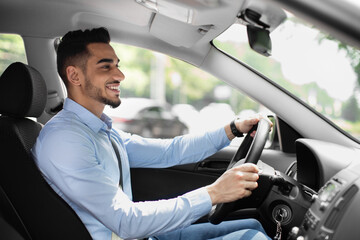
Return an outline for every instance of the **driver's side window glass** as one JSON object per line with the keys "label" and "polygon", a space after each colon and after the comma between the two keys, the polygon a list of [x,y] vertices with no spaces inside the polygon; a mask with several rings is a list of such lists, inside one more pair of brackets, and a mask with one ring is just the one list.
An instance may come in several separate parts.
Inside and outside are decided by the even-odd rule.
{"label": "driver's side window glass", "polygon": [[[1,34],[0,32],[0,77],[9,65],[15,62],[21,62],[27,64],[27,60],[26,57],[24,44],[23,40],[20,35],[10,34]],[[36,121],[35,117],[32,119]]]}
{"label": "driver's side window glass", "polygon": [[[237,116],[244,117],[259,112],[270,113],[266,108],[213,76],[191,65],[181,61],[152,51],[115,43],[111,43],[115,50],[121,61],[120,69],[123,71],[126,77],[122,85],[121,96],[122,104],[126,104],[128,98],[138,98],[155,99],[157,103],[165,107],[169,107],[172,114],[177,117],[173,118],[174,126],[183,126],[180,132],[174,131],[173,136],[183,133],[198,133],[225,126],[227,124]],[[240,143],[234,141],[235,146]],[[141,111],[141,105],[137,108]]]}
{"label": "driver's side window glass", "polygon": [[1,34],[0,32],[0,76],[10,64],[16,62],[21,62],[26,64],[27,62],[25,51],[24,43],[22,38],[18,35],[12,34]]}

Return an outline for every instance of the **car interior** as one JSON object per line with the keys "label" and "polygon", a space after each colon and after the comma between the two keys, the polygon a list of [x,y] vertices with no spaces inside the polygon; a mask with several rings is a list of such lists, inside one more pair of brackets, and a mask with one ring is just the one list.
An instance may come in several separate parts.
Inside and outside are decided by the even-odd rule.
{"label": "car interior", "polygon": [[[70,30],[91,28],[103,26],[109,30],[112,41],[158,52],[183,61],[212,75],[270,109],[273,114],[269,116],[274,124],[272,132],[264,122],[259,123],[255,137],[246,136],[240,145],[226,147],[215,154],[197,163],[162,169],[140,168],[131,170],[133,201],[147,201],[172,198],[212,183],[227,169],[245,162],[255,162],[261,169],[259,186],[251,196],[232,203],[215,206],[212,212],[195,223],[210,222],[215,224],[232,219],[257,218],[272,239],[276,234],[280,223],[283,239],[358,239],[360,232],[356,222],[360,217],[360,145],[360,141],[281,86],[262,74],[216,47],[213,40],[235,23],[247,26],[249,46],[257,53],[266,56],[271,55],[271,33],[282,24],[286,17],[285,10],[323,30],[356,49],[360,48],[359,8],[346,1],[324,0],[303,1],[289,0],[197,0],[193,1],[177,0],[69,0],[65,1],[47,0],[1,0],[0,5],[0,33],[20,35],[24,43],[27,63],[16,61],[7,63],[0,77],[0,154],[2,164],[0,168],[0,239],[91,239],[89,232],[69,205],[54,192],[44,179],[33,160],[30,151],[42,127],[61,109],[66,93],[56,69],[56,47],[58,39]],[[301,46],[294,46],[294,54],[301,50]]]}

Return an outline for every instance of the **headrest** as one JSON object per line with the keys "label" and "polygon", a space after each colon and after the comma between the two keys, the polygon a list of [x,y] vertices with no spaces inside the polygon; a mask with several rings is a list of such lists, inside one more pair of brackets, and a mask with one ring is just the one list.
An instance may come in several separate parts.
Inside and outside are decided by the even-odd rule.
{"label": "headrest", "polygon": [[47,99],[47,90],[45,82],[40,73],[34,68],[19,62],[14,62],[4,72],[0,78],[0,114],[15,117],[39,117],[44,110]]}

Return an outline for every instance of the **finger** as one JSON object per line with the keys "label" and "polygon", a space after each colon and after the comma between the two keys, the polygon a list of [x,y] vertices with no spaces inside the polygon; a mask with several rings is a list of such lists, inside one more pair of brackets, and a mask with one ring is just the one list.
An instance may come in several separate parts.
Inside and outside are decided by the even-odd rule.
{"label": "finger", "polygon": [[247,118],[242,120],[239,124],[239,130],[244,133],[245,133],[249,132],[252,127],[258,123],[260,119],[259,116],[255,115],[257,116],[249,117]]}
{"label": "finger", "polygon": [[249,197],[252,193],[252,191],[248,190],[244,190],[243,194],[241,195],[243,195],[242,198]]}
{"label": "finger", "polygon": [[246,163],[242,164],[233,168],[235,169],[233,170],[245,172],[249,172],[258,173],[259,171],[259,170],[258,166],[252,163]]}
{"label": "finger", "polygon": [[249,118],[244,120],[244,124],[250,127],[251,127],[259,122],[260,118],[259,116],[253,116],[255,117],[251,117]]}
{"label": "finger", "polygon": [[264,115],[260,113],[259,116],[260,119],[263,119],[267,121],[272,128],[273,124],[271,120],[266,116],[264,116]]}
{"label": "finger", "polygon": [[249,173],[245,172],[237,171],[233,177],[234,177],[232,181],[236,183],[237,184],[241,184],[247,182],[256,182],[259,178],[259,177],[257,173]]}
{"label": "finger", "polygon": [[254,138],[256,133],[256,130],[254,131],[249,135]]}
{"label": "finger", "polygon": [[254,182],[250,181],[250,182],[248,181],[244,183],[244,185],[245,189],[249,190],[253,190],[257,188],[258,187],[258,183],[256,181]]}
{"label": "finger", "polygon": [[259,177],[258,173],[248,172],[241,172],[242,178],[245,181],[251,181],[256,182],[259,178]]}

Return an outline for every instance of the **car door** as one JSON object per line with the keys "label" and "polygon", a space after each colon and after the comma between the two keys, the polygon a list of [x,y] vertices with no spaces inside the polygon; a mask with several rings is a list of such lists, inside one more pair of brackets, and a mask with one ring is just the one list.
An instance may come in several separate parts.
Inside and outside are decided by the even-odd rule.
{"label": "car door", "polygon": [[[132,183],[134,200],[140,201],[166,199],[176,197],[187,192],[213,183],[221,174],[225,172],[232,158],[238,149],[238,143],[234,143],[211,156],[196,163],[183,165],[162,169],[140,168],[131,170]],[[296,158],[294,145],[296,140],[300,135],[279,118],[276,118],[276,122],[273,130],[273,134],[270,134],[267,146],[263,151],[260,160],[270,165],[281,172],[288,172]],[[257,213],[246,210],[246,213],[240,211],[232,215],[233,218],[256,217]]]}

